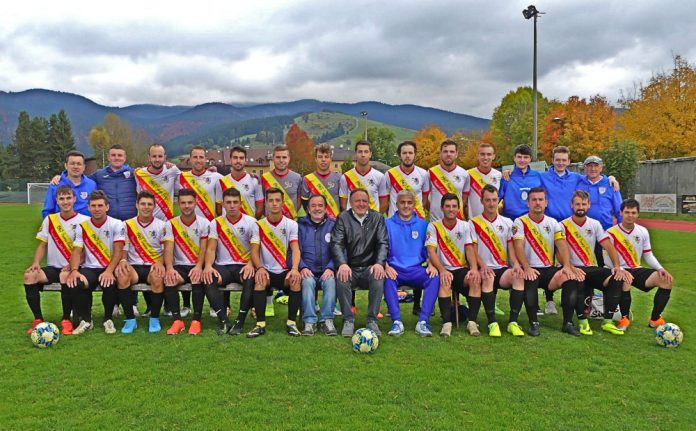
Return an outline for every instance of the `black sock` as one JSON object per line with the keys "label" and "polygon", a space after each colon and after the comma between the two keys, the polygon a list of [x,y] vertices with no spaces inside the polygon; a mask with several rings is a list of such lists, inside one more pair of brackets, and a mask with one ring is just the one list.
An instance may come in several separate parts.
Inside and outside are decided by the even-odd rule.
{"label": "black sock", "polygon": [[575,309],[577,297],[577,283],[573,280],[568,280],[563,283],[561,287],[562,291],[561,302],[563,313],[563,324],[572,323],[573,316]]}
{"label": "black sock", "polygon": [[352,290],[352,299],[351,306],[354,307],[355,307],[356,291],[354,290]]}
{"label": "black sock", "polygon": [[133,308],[133,292],[129,289],[123,289],[117,288],[117,296],[123,308],[124,312],[125,318],[130,320],[135,318]]}
{"label": "black sock", "polygon": [[[150,292],[143,292],[143,297],[145,301],[147,310],[151,310],[152,302],[152,293]],[[133,304],[137,304],[137,291],[132,292],[135,294],[134,296],[136,299],[133,303]]]}
{"label": "black sock", "polygon": [[524,298],[524,291],[511,289],[510,292],[509,305],[510,303],[510,317],[509,322],[517,322],[522,306]]}
{"label": "black sock", "polygon": [[496,321],[495,314],[495,305],[496,297],[495,292],[482,292],[482,300],[484,308],[485,313],[489,324],[490,324]]}
{"label": "black sock", "polygon": [[628,318],[630,311],[632,299],[631,294],[631,290],[627,291],[622,291],[620,300],[619,304],[622,317]]}
{"label": "black sock", "polygon": [[547,302],[553,301],[553,298],[554,292],[548,289],[549,288],[544,288],[545,297]]}
{"label": "black sock", "polygon": [[654,303],[651,318],[652,321],[659,319],[667,304],[669,300],[671,292],[671,289],[658,288],[658,289],[654,297]]}
{"label": "black sock", "polygon": [[[193,309],[193,320],[197,320],[200,321],[202,316],[202,312],[205,295],[205,286],[202,284],[193,284],[192,287],[192,291],[190,297],[192,297]],[[186,297],[184,297],[184,302],[186,305]]]}
{"label": "black sock", "polygon": [[452,316],[451,318],[452,310],[452,305],[450,297],[438,297],[438,303],[442,318],[443,323],[447,323],[452,321]]}
{"label": "black sock", "polygon": [[162,305],[164,298],[164,293],[157,293],[151,292],[151,303],[150,308],[151,312],[150,316],[153,318],[159,318]]}
{"label": "black sock", "polygon": [[61,296],[62,316],[62,320],[69,320],[71,313],[73,310],[73,294],[67,284],[61,284]]}
{"label": "black sock", "polygon": [[183,307],[190,308],[191,306],[191,302],[192,292],[188,291],[182,291],[181,294],[182,301],[183,303]]}
{"label": "black sock", "polygon": [[469,310],[468,317],[469,321],[476,322],[480,308],[481,304],[481,297],[475,297],[467,296],[467,302]]}
{"label": "black sock", "polygon": [[538,296],[536,284],[530,284],[528,285],[525,281],[524,294],[524,302],[526,311],[528,315],[528,319],[530,323],[538,322],[538,318],[537,314],[538,308]]}
{"label": "black sock", "polygon": [[223,291],[223,304],[225,307],[226,308],[231,308],[231,304],[230,300],[231,292],[229,291]]}
{"label": "black sock", "polygon": [[226,314],[226,308],[223,304],[223,300],[219,290],[216,283],[211,284],[213,285],[207,285],[205,288],[206,296],[210,305],[216,313],[220,322],[225,322],[229,320]]}
{"label": "black sock", "polygon": [[179,303],[179,297],[178,292],[176,287],[165,287],[164,297],[165,309],[171,311],[174,320],[181,320],[180,308]]}
{"label": "black sock", "polygon": [[105,288],[102,289],[102,303],[104,307],[104,321],[112,320],[113,316],[113,310],[117,303],[117,299],[116,286]]}
{"label": "black sock", "polygon": [[252,306],[253,298],[253,280],[248,280],[243,283],[243,289],[241,294],[239,310],[236,321],[237,320],[243,324],[244,324],[247,314],[249,310]]}
{"label": "black sock", "polygon": [[414,288],[413,291],[413,299],[414,297],[413,305],[414,309],[420,309],[421,307],[422,291],[423,293],[422,289]]}
{"label": "black sock", "polygon": [[289,298],[288,299],[288,320],[295,321],[297,320],[297,315],[301,305],[301,295],[300,291],[295,291],[289,290],[288,293]]}
{"label": "black sock", "polygon": [[604,310],[603,314],[605,319],[611,320],[616,309],[619,303],[621,296],[621,290],[623,282],[615,280],[611,278],[604,293]]}
{"label": "black sock", "polygon": [[265,317],[266,305],[266,294],[265,290],[257,291],[256,289],[253,294],[253,302],[256,313],[257,322],[265,322],[266,316]]}
{"label": "black sock", "polygon": [[575,281],[577,295],[576,296],[575,311],[577,315],[578,320],[586,319],[586,314],[587,304],[591,304],[591,295],[588,301],[587,296],[588,291],[584,283]]}
{"label": "black sock", "polygon": [[35,320],[39,319],[43,320],[40,301],[40,284],[25,284],[25,294],[27,302],[34,316]]}
{"label": "black sock", "polygon": [[[83,283],[79,283],[77,287],[73,289],[77,292],[75,305],[76,309],[76,314],[79,314],[80,318],[85,321],[90,322],[92,321],[92,312],[91,308],[92,304],[92,291],[89,289],[84,287]],[[111,308],[113,311],[113,306]]]}

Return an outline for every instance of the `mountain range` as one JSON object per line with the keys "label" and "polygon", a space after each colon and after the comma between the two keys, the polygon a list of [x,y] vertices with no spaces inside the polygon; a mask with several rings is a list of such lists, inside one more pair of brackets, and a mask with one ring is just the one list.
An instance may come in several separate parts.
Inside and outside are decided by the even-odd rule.
{"label": "mountain range", "polygon": [[391,105],[374,101],[351,103],[330,102],[308,99],[286,102],[245,105],[237,105],[222,103],[207,103],[195,106],[166,106],[150,104],[142,104],[123,107],[111,107],[98,104],[85,97],[75,94],[42,89],[33,89],[19,92],[0,92],[0,144],[6,145],[12,141],[19,113],[25,111],[31,116],[49,116],[63,109],[70,119],[78,148],[88,150],[87,138],[92,127],[101,122],[107,113],[113,112],[129,123],[132,127],[143,129],[156,141],[165,144],[172,141],[193,143],[200,136],[211,130],[234,126],[246,121],[281,116],[296,116],[303,113],[320,112],[338,112],[359,117],[363,111],[368,112],[368,119],[396,126],[417,130],[428,124],[436,124],[448,133],[458,130],[484,130],[488,128],[488,119],[417,105]]}

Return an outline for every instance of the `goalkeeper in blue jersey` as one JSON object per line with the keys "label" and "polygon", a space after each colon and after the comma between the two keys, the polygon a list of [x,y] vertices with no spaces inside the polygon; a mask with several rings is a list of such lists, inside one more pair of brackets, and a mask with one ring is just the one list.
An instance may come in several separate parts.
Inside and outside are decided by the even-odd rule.
{"label": "goalkeeper in blue jersey", "polygon": [[428,222],[418,217],[414,211],[416,198],[413,192],[406,190],[401,190],[397,195],[396,203],[397,211],[394,215],[386,220],[386,226],[389,237],[389,249],[386,268],[386,277],[384,285],[384,295],[393,323],[388,335],[399,336],[404,333],[404,327],[401,319],[397,291],[399,285],[405,285],[414,288],[424,288],[422,307],[418,323],[415,330],[418,335],[431,337],[432,333],[428,321],[437,300],[440,283],[438,272],[432,265],[422,266],[427,259],[427,252],[424,246],[426,237]]}

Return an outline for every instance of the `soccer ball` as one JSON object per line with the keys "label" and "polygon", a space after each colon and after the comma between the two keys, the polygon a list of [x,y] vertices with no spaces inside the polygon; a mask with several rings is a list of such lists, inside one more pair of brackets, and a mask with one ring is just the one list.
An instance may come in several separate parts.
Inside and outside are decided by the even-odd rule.
{"label": "soccer ball", "polygon": [[665,323],[656,328],[655,338],[658,345],[664,347],[668,348],[672,348],[676,347],[680,345],[683,339],[683,333],[680,328],[680,327],[675,324],[671,323]]}
{"label": "soccer ball", "polygon": [[379,339],[373,330],[365,328],[359,328],[355,333],[352,338],[352,346],[354,351],[358,353],[373,353],[378,348],[379,344]]}
{"label": "soccer ball", "polygon": [[48,322],[42,322],[33,329],[30,335],[31,340],[34,345],[39,348],[47,348],[52,346],[58,342],[60,337],[60,332],[58,328],[55,324]]}

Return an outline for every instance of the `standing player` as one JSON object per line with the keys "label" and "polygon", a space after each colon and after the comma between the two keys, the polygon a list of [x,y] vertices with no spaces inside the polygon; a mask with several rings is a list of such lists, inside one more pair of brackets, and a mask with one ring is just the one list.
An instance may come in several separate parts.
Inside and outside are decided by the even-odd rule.
{"label": "standing player", "polygon": [[485,185],[490,184],[496,189],[499,189],[502,177],[502,173],[491,166],[495,158],[495,148],[489,143],[481,143],[478,148],[477,156],[478,164],[476,167],[467,170],[470,180],[470,192],[468,196],[468,218],[471,219],[482,214],[484,210],[482,202],[482,192]]}
{"label": "standing player", "polygon": [[221,192],[219,192],[219,183],[222,175],[216,172],[211,172],[206,169],[206,162],[207,162],[205,149],[201,146],[194,146],[191,150],[189,159],[192,166],[191,171],[181,173],[179,177],[179,184],[178,188],[184,188],[193,190],[196,194],[196,214],[205,218],[210,222],[217,216],[221,214],[220,210],[216,208],[216,203],[221,200]]}
{"label": "standing player", "polygon": [[165,242],[164,247],[165,281],[165,307],[171,311],[174,321],[166,334],[173,335],[183,332],[185,328],[180,307],[177,286],[187,283],[192,285],[193,307],[193,317],[188,333],[195,336],[201,332],[201,316],[205,292],[202,277],[209,226],[207,219],[195,213],[196,203],[196,193],[190,189],[180,189],[178,197],[178,203],[181,215],[169,220],[166,227],[167,231],[165,237],[174,240]]}
{"label": "standing player", "polygon": [[[438,302],[443,321],[443,326],[439,335],[446,337],[451,336],[452,324],[451,310],[452,306],[451,295],[452,291],[464,294],[471,302],[476,295],[480,304],[480,279],[475,248],[471,240],[471,234],[469,224],[460,218],[460,199],[458,194],[446,193],[441,197],[440,210],[443,216],[440,220],[431,222],[427,229],[427,238],[425,243],[430,263],[438,270],[441,282],[439,289]],[[470,320],[467,328],[470,334],[476,336],[480,335],[476,323]]]}
{"label": "standing player", "polygon": [[[76,314],[80,316],[81,321],[73,333],[80,334],[92,329],[92,293],[99,285],[102,290],[102,302],[104,310],[104,320],[103,325],[107,334],[114,334],[116,330],[112,319],[114,307],[119,299],[123,302],[126,318],[135,321],[133,310],[133,298],[130,291],[117,289],[116,277],[127,268],[124,247],[126,236],[126,229],[122,221],[107,215],[109,208],[109,201],[104,192],[98,190],[90,194],[88,208],[92,217],[78,225],[71,260],[71,270],[66,283],[71,287],[77,289]],[[82,261],[79,271],[71,271],[79,266]]]}
{"label": "standing player", "polygon": [[[665,323],[662,314],[669,300],[673,284],[673,276],[661,265],[652,252],[649,232],[644,227],[637,224],[640,208],[638,201],[634,199],[626,199],[621,205],[620,209],[623,220],[618,224],[609,228],[607,232],[619,256],[621,266],[626,269],[633,277],[631,285],[646,293],[656,287],[659,288],[654,296],[652,313],[648,325],[653,328]],[[625,285],[620,304],[622,317],[618,325],[619,329],[626,330],[630,324],[629,315],[631,303],[631,292]],[[650,268],[643,268],[640,263],[643,258]]]}
{"label": "standing player", "polygon": [[[297,222],[284,216],[282,210],[284,195],[282,190],[275,188],[266,189],[265,201],[268,212],[268,216],[258,221],[258,229],[251,241],[251,259],[256,270],[253,300],[257,318],[257,325],[246,335],[251,339],[265,334],[266,302],[266,291],[268,287],[285,290],[289,287],[288,316],[286,325],[288,334],[292,336],[301,336],[296,324],[297,315],[301,304],[299,263],[301,258],[298,240],[298,227]],[[289,256],[291,263],[286,262]]]}
{"label": "standing player", "polygon": [[[250,258],[250,242],[253,237],[258,236],[258,228],[255,217],[241,213],[242,197],[238,189],[232,188],[223,191],[223,204],[226,214],[217,218],[211,223],[206,247],[205,268],[203,272],[203,280],[206,285],[206,295],[219,321],[218,334],[240,335],[242,331],[247,314],[251,307],[254,284],[254,268]],[[238,314],[233,326],[227,316],[227,307],[220,298],[219,288],[233,282],[241,283],[243,287]]]}
{"label": "standing player", "polygon": [[290,155],[288,147],[284,145],[278,145],[273,150],[273,160],[274,168],[270,171],[263,174],[261,178],[262,191],[272,188],[278,188],[284,192],[284,199],[282,207],[283,215],[291,219],[296,220],[298,210],[300,207],[299,193],[302,182],[302,176],[288,168],[290,161]]}
{"label": "standing player", "polygon": [[[498,191],[493,184],[485,184],[481,192],[482,214],[474,217],[470,221],[470,226],[472,241],[476,246],[479,270],[482,278],[482,300],[488,321],[489,337],[501,337],[501,332],[495,317],[495,299],[498,288],[511,289],[509,301],[510,305],[510,318],[506,331],[515,336],[525,335],[517,322],[523,301],[524,281],[521,267],[517,259],[513,245],[513,221],[498,214],[498,206],[499,202]],[[470,298],[469,307],[471,314],[470,320],[475,322],[481,300],[477,298]]]}
{"label": "standing player", "polygon": [[429,195],[430,201],[430,221],[436,221],[442,219],[443,215],[441,207],[439,206],[443,196],[448,193],[453,194],[461,199],[460,212],[458,216],[462,221],[465,217],[469,191],[470,187],[469,180],[469,175],[465,169],[455,164],[458,156],[458,150],[456,142],[449,140],[445,140],[440,147],[440,163],[428,170],[429,174],[431,190]]}
{"label": "standing player", "polygon": [[61,173],[58,182],[49,186],[46,194],[42,214],[44,218],[50,214],[60,212],[60,207],[57,203],[57,197],[56,190],[62,185],[66,185],[72,188],[74,192],[76,200],[74,206],[74,210],[79,213],[88,216],[90,215],[87,208],[89,194],[96,189],[96,185],[93,180],[84,175],[85,167],[85,157],[81,152],[75,151],[69,151],[65,158],[65,171]]}
{"label": "standing player", "polygon": [[[234,188],[240,191],[242,198],[242,204],[241,211],[245,214],[257,218],[262,217],[263,213],[264,199],[261,187],[257,178],[249,174],[244,170],[246,163],[247,152],[244,148],[236,145],[231,151],[231,171],[229,175],[221,177],[218,183],[218,199],[220,199],[224,191],[230,188]],[[217,202],[218,214],[223,201],[219,200]]]}
{"label": "standing player", "polygon": [[[619,302],[624,282],[630,284],[634,278],[621,268],[619,259],[615,249],[601,225],[597,220],[587,217],[587,213],[590,206],[588,193],[583,190],[574,191],[571,204],[573,215],[562,222],[570,254],[570,262],[585,273],[584,285],[590,288],[590,290],[599,289],[604,292],[604,321],[601,328],[605,331],[617,335],[624,334],[614,324],[612,316]],[[592,335],[592,331],[584,313],[585,307],[585,294],[577,298],[576,310],[579,321],[578,325],[580,333],[584,335]],[[594,251],[597,244],[607,252],[612,264],[612,268],[599,267]]]}
{"label": "standing player", "polygon": [[321,144],[315,147],[315,158],[317,170],[305,176],[301,186],[301,199],[306,210],[307,208],[309,199],[314,195],[320,195],[325,197],[327,216],[334,220],[338,217],[340,210],[339,188],[341,177],[339,173],[331,171],[330,166],[332,159],[332,152],[331,147],[327,144]]}
{"label": "standing player", "polygon": [[148,150],[149,160],[149,165],[144,168],[139,168],[135,170],[136,185],[138,193],[144,190],[148,191],[155,197],[156,205],[153,216],[161,220],[166,221],[173,218],[173,213],[174,196],[179,180],[178,176],[182,172],[174,165],[166,167],[167,159],[165,148],[160,144],[151,144]]}
{"label": "standing player", "polygon": [[[166,237],[166,223],[160,219],[154,218],[155,198],[150,192],[142,191],[137,195],[137,202],[138,216],[125,221],[127,236],[126,246],[127,252],[127,266],[117,278],[119,291],[129,291],[132,285],[145,282],[150,285],[152,291],[151,314],[149,320],[149,332],[154,333],[161,331],[159,316],[164,297],[164,281],[165,269],[163,259],[164,242],[174,240]],[[137,322],[126,313],[126,320],[121,332],[125,334],[132,333],[137,327]],[[125,309],[127,304],[123,304]]]}
{"label": "standing player", "polygon": [[370,166],[370,161],[372,154],[370,141],[360,140],[355,144],[356,160],[356,166],[342,175],[340,182],[339,194],[341,203],[342,210],[350,209],[349,195],[356,189],[362,189],[368,191],[369,204],[369,208],[380,213],[386,213],[388,204],[388,197],[383,180],[383,174]]}
{"label": "standing player", "polygon": [[522,144],[517,146],[514,151],[514,167],[509,179],[503,179],[499,191],[500,198],[503,202],[502,215],[513,220],[526,214],[529,210],[527,202],[529,193],[531,189],[541,187],[541,177],[539,172],[532,170],[530,166],[532,159],[532,149],[527,145]]}
{"label": "standing player", "polygon": [[[72,271],[69,262],[73,248],[78,225],[90,217],[77,213],[74,209],[76,198],[73,188],[67,185],[60,185],[53,193],[60,212],[47,215],[44,219],[36,238],[40,241],[36,249],[31,266],[24,272],[24,288],[27,302],[34,316],[34,321],[26,333],[31,333],[35,326],[43,322],[43,317],[40,300],[40,293],[45,284],[61,282],[61,297],[62,309],[61,330],[64,335],[70,335],[74,332],[70,316],[73,311],[75,294],[66,283],[68,276]],[[41,260],[47,255],[47,266],[41,268]]]}
{"label": "standing player", "polygon": [[434,266],[428,264],[427,268],[422,265],[427,259],[427,253],[424,246],[426,241],[427,221],[414,215],[417,198],[411,190],[400,190],[397,196],[396,203],[398,209],[396,214],[386,220],[385,224],[389,238],[389,251],[385,270],[384,295],[393,323],[388,335],[399,336],[404,333],[404,328],[401,318],[397,293],[398,286],[405,285],[426,290],[423,305],[415,331],[420,336],[431,336],[432,333],[428,322],[436,301],[440,284],[440,279]]}
{"label": "standing player", "polygon": [[[537,316],[538,302],[538,287],[550,291],[562,287],[563,326],[562,331],[578,337],[579,332],[572,322],[572,318],[575,311],[575,300],[582,290],[580,283],[584,280],[584,273],[570,264],[568,248],[561,224],[544,214],[547,205],[546,190],[540,187],[530,189],[527,195],[529,213],[514,220],[513,237],[516,256],[524,271],[525,285],[525,306],[530,324],[527,333],[532,336],[540,336],[540,327]],[[554,257],[557,255],[561,268],[554,266]]]}
{"label": "standing player", "polygon": [[392,217],[397,211],[397,196],[400,191],[405,190],[412,192],[416,199],[414,208],[416,215],[422,219],[426,220],[426,210],[429,204],[428,195],[430,190],[430,186],[428,172],[424,169],[415,165],[414,163],[416,155],[416,143],[411,141],[404,141],[398,145],[397,150],[401,164],[388,170],[384,176],[385,188],[389,195],[388,217]]}

